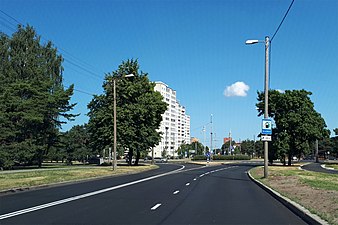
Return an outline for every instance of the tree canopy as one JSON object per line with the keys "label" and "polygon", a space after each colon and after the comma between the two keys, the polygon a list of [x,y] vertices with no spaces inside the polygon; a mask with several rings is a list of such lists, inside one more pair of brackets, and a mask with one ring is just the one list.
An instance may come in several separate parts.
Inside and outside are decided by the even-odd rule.
{"label": "tree canopy", "polygon": [[[89,111],[88,116],[90,117],[88,127],[91,138],[91,145],[97,152],[101,152],[104,148],[112,147],[113,139],[113,80],[116,79],[117,107],[117,145],[121,147],[120,149],[129,150],[129,158],[131,159],[134,153],[136,153],[136,159],[135,164],[138,164],[139,157],[141,152],[145,152],[159,143],[162,135],[157,131],[162,120],[162,115],[167,108],[167,104],[162,101],[163,97],[160,93],[154,91],[155,84],[149,81],[148,74],[139,70],[139,65],[137,60],[128,60],[119,65],[117,70],[107,74],[103,84],[104,94],[95,96],[88,105]],[[126,78],[125,75],[133,74],[135,76]]]}
{"label": "tree canopy", "polygon": [[[287,90],[283,93],[276,90],[269,90],[269,105],[268,107],[269,115],[274,121],[276,126],[273,130],[273,150],[275,150],[275,154],[271,154],[283,160],[288,155],[288,163],[291,164],[291,160],[294,155],[299,157],[307,150],[309,150],[309,144],[316,140],[320,140],[329,135],[329,132],[326,128],[326,123],[319,113],[314,109],[314,105],[309,96],[313,93],[303,90]],[[258,108],[259,116],[264,115],[264,93],[260,92],[257,99],[259,103],[255,104]]]}
{"label": "tree canopy", "polygon": [[40,44],[40,38],[31,26],[24,27],[19,26],[17,31],[10,37],[0,32],[0,144],[0,167],[9,168],[16,164],[30,164],[37,163],[41,166],[43,157],[55,143],[58,135],[58,128],[67,120],[73,119],[76,115],[68,113],[76,105],[69,102],[73,92],[73,84],[67,90],[63,86],[63,77],[62,56],[57,54],[57,50],[50,41],[44,45]]}

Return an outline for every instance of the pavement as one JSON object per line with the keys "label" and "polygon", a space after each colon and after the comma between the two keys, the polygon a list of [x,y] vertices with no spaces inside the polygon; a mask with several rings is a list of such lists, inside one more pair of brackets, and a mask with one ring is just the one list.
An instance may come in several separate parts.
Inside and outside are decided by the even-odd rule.
{"label": "pavement", "polygon": [[275,198],[251,181],[246,173],[256,165],[243,163],[211,166],[190,165],[177,165],[169,164],[161,164],[159,169],[126,176],[113,177],[81,183],[24,192],[0,197],[0,224],[85,224],[222,224],[308,224],[304,220]]}
{"label": "pavement", "polygon": [[302,169],[314,172],[318,172],[332,174],[338,174],[338,170],[334,170],[326,168],[322,166],[324,164],[320,163],[311,163],[301,166]]}

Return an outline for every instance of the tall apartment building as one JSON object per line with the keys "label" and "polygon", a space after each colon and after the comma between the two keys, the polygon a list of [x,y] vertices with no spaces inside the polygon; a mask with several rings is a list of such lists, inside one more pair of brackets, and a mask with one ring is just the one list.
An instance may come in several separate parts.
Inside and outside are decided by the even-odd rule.
{"label": "tall apartment building", "polygon": [[155,91],[159,92],[163,96],[163,100],[169,105],[166,111],[162,116],[162,121],[159,128],[159,131],[162,132],[162,138],[160,142],[154,149],[154,157],[161,157],[163,151],[166,151],[166,155],[173,156],[177,156],[176,151],[182,143],[190,144],[190,116],[186,115],[186,111],[184,106],[180,105],[176,97],[176,91],[172,89],[166,84],[162,82],[155,82]]}

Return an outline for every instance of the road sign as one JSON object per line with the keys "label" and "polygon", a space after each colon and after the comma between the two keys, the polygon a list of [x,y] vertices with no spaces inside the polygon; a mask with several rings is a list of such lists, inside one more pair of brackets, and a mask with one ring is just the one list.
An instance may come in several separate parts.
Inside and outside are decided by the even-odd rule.
{"label": "road sign", "polygon": [[267,135],[262,135],[261,138],[262,141],[271,141],[272,140],[271,136]]}
{"label": "road sign", "polygon": [[271,135],[272,133],[272,123],[271,119],[262,119],[262,134]]}

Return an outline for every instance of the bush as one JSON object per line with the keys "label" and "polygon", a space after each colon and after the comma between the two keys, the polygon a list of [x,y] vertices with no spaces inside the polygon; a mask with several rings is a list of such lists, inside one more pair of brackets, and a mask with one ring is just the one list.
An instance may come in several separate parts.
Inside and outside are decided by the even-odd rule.
{"label": "bush", "polygon": [[250,160],[251,158],[250,156],[244,155],[214,155],[213,158],[213,160]]}
{"label": "bush", "polygon": [[[250,156],[244,155],[214,155],[212,158],[212,160],[250,160],[251,158]],[[207,160],[206,156],[202,155],[197,155],[191,160],[195,161],[200,160]]]}
{"label": "bush", "polygon": [[204,155],[195,155],[193,159],[192,158],[193,161],[202,160],[207,160],[207,157]]}

